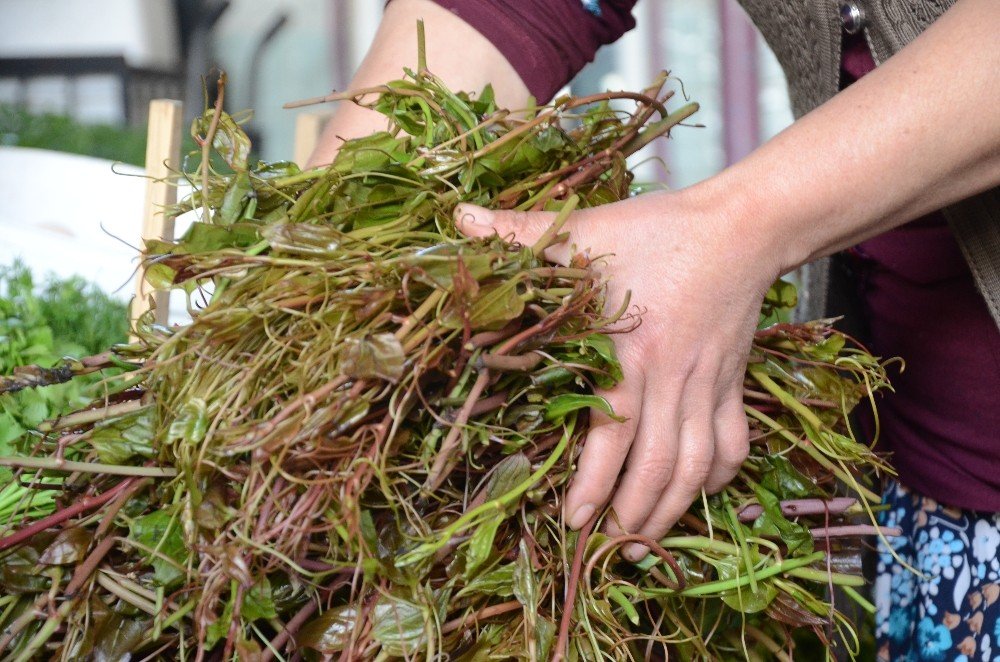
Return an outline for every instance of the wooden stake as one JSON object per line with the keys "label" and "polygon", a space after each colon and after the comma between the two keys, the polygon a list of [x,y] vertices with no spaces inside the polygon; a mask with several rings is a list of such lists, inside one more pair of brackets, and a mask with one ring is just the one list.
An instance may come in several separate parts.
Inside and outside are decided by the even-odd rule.
{"label": "wooden stake", "polygon": [[[145,164],[147,179],[143,224],[141,237],[144,241],[148,239],[172,240],[174,233],[173,219],[166,218],[163,212],[166,207],[176,203],[177,195],[175,182],[169,181],[169,177],[180,168],[181,129],[183,105],[181,101],[166,99],[154,99],[150,103]],[[158,324],[167,324],[169,301],[169,292],[155,291],[145,282],[145,270],[141,265],[137,273],[136,294],[132,302],[130,318],[133,328],[136,320],[150,309],[151,303],[155,313],[155,319]]]}
{"label": "wooden stake", "polygon": [[327,112],[299,113],[296,119],[293,154],[294,162],[303,168],[317,145],[320,135],[331,114]]}

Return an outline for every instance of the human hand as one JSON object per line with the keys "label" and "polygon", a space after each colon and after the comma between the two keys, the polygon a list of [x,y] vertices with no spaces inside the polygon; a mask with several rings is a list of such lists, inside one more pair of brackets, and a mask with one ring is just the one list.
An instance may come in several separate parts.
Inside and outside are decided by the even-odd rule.
{"label": "human hand", "polygon": [[[607,520],[608,534],[637,533],[656,539],[663,536],[702,491],[719,492],[737,473],[748,452],[748,428],[743,408],[743,375],[763,296],[781,270],[754,228],[742,227],[740,216],[722,211],[696,194],[682,193],[655,193],[573,213],[564,227],[570,239],[546,249],[546,259],[565,265],[579,249],[601,256],[608,285],[607,308],[617,310],[630,289],[632,303],[642,312],[639,328],[614,337],[625,378],[609,391],[598,391],[626,421],[619,424],[597,410],[592,412],[591,425],[565,504],[567,522],[579,529],[610,500],[616,516]],[[532,246],[553,222],[554,213],[494,211],[461,204],[455,211],[457,226],[466,236],[499,236]],[[646,548],[635,543],[624,550],[633,561],[645,555]]]}

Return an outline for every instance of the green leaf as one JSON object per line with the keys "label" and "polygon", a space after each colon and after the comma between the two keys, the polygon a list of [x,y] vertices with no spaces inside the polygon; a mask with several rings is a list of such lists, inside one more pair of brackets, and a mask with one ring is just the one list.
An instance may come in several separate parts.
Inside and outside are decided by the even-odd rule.
{"label": "green leaf", "polygon": [[203,254],[230,248],[244,249],[259,243],[262,238],[259,228],[254,225],[243,223],[237,223],[227,226],[223,226],[200,222],[193,222],[188,230],[177,244],[170,249],[170,254]]}
{"label": "green leaf", "polygon": [[96,451],[101,462],[122,465],[135,457],[150,458],[155,454],[152,447],[153,431],[153,408],[145,408],[137,413],[97,423],[87,439]]}
{"label": "green leaf", "polygon": [[466,552],[466,576],[472,576],[484,562],[488,560],[494,549],[494,538],[499,527],[504,521],[503,517],[497,516],[491,518],[480,524],[467,543]]}
{"label": "green leaf", "polygon": [[12,593],[34,593],[48,590],[51,583],[50,578],[38,572],[39,552],[29,545],[22,545],[9,554],[0,561],[0,583],[5,591]]}
{"label": "green leaf", "polygon": [[[747,586],[727,592],[721,596],[724,603],[733,609],[746,614],[756,613],[766,609],[778,594],[777,590],[770,581],[757,581],[757,590],[753,591]],[[717,559],[713,562],[720,580],[734,579],[738,577],[742,564],[739,557],[723,557]]]}
{"label": "green leaf", "polygon": [[269,243],[273,251],[294,255],[302,255],[320,257],[327,257],[338,253],[344,240],[344,234],[336,228],[329,225],[319,225],[308,223],[277,223],[262,229],[262,235]]}
{"label": "green leaf", "polygon": [[608,388],[622,381],[624,375],[618,358],[613,340],[607,334],[593,334],[581,340],[581,348],[592,349],[603,361],[602,367],[608,375],[599,375],[594,378],[600,388]]}
{"label": "green leaf", "polygon": [[[148,548],[155,549],[162,555],[184,568],[189,550],[185,544],[179,522],[166,510],[158,510],[135,519],[129,523],[130,537]],[[163,558],[150,555],[147,559],[154,569],[154,579],[157,584],[164,586],[173,585],[185,576],[184,572]]]}
{"label": "green leaf", "polygon": [[132,659],[134,654],[151,630],[153,622],[147,618],[132,617],[118,612],[109,612],[96,635],[93,653],[93,662],[119,662]]}
{"label": "green leaf", "polygon": [[230,595],[222,614],[205,628],[206,637],[205,644],[206,648],[210,649],[214,647],[216,643],[227,637],[232,624],[235,595]]}
{"label": "green leaf", "polygon": [[458,592],[457,597],[461,597],[465,595],[485,594],[496,597],[509,597],[513,595],[513,588],[515,567],[515,563],[506,563],[478,576],[470,581]]}
{"label": "green leaf", "polygon": [[407,269],[417,281],[436,287],[449,290],[453,289],[454,281],[459,272],[459,262],[461,262],[463,270],[475,280],[480,281],[492,275],[496,265],[502,258],[501,254],[473,252],[461,245],[453,244],[439,244],[422,250],[402,260],[401,265]]}
{"label": "green leaf", "polygon": [[344,339],[343,359],[340,368],[343,374],[353,379],[378,378],[395,383],[402,377],[406,360],[403,348],[398,338],[393,333],[383,333],[359,338],[348,337]]}
{"label": "green leaf", "polygon": [[513,590],[515,598],[525,607],[528,612],[533,613],[537,606],[538,596],[538,588],[537,581],[524,538],[519,541],[519,554],[515,563],[513,582]]}
{"label": "green leaf", "polygon": [[[213,137],[212,146],[230,168],[238,172],[248,170],[248,159],[251,147],[249,138],[232,116],[222,111],[219,115],[215,133]],[[191,132],[193,136],[207,137],[210,126],[215,115],[216,110],[209,108],[202,115],[194,120]]]}
{"label": "green leaf", "polygon": [[71,527],[60,531],[38,559],[39,563],[45,565],[66,565],[78,563],[85,557],[93,538],[92,531],[80,527]]}
{"label": "green leaf", "polygon": [[260,619],[272,619],[277,617],[277,611],[272,596],[270,583],[267,577],[263,575],[244,595],[241,610],[241,616],[245,621],[250,622]]}
{"label": "green leaf", "polygon": [[518,452],[502,460],[494,469],[485,488],[485,501],[491,501],[501,497],[521,485],[531,476],[531,462],[523,453]]}
{"label": "green leaf", "polygon": [[604,413],[614,420],[622,423],[627,419],[616,414],[607,400],[600,396],[579,394],[563,394],[551,398],[545,408],[545,420],[556,422],[564,420],[567,415],[575,411],[592,408]]}
{"label": "green leaf", "polygon": [[822,490],[811,480],[799,472],[785,456],[772,454],[764,456],[762,460],[765,466],[763,470],[760,483],[762,487],[782,499],[803,498],[816,496],[820,497],[825,496]]}
{"label": "green leaf", "polygon": [[397,656],[411,656],[417,654],[420,642],[423,638],[427,616],[423,609],[409,601],[393,596],[382,596],[376,603],[372,617],[372,637],[382,644],[384,653]]}
{"label": "green leaf", "polygon": [[181,441],[192,444],[200,443],[204,438],[210,422],[205,401],[200,398],[192,398],[183,405],[170,425],[167,435],[167,443]]}
{"label": "green leaf", "polygon": [[548,618],[543,616],[539,616],[536,621],[534,631],[536,647],[536,655],[538,660],[546,660],[551,659],[550,653],[556,637],[557,629],[555,622]]}
{"label": "green leaf", "polygon": [[343,173],[366,172],[376,171],[382,169],[392,161],[391,153],[399,147],[400,141],[388,132],[379,132],[362,138],[346,142],[339,150],[333,164],[334,170]]}
{"label": "green leaf", "polygon": [[329,654],[342,651],[350,641],[352,634],[357,627],[357,613],[354,608],[344,605],[324,612],[303,626],[296,638],[298,644],[325,654]]}
{"label": "green leaf", "polygon": [[518,280],[513,279],[497,284],[481,285],[477,294],[471,302],[454,301],[454,305],[448,307],[439,319],[444,328],[460,329],[464,327],[466,320],[472,330],[493,330],[501,328],[509,322],[521,316],[524,310],[524,302],[518,293]]}
{"label": "green leaf", "polygon": [[754,535],[762,537],[778,537],[786,544],[789,554],[794,555],[810,554],[813,550],[813,538],[808,528],[785,518],[781,511],[780,501],[777,496],[762,486],[758,486],[755,490],[758,500],[764,510],[751,525]]}
{"label": "green leaf", "polygon": [[634,625],[638,625],[640,618],[638,613],[635,607],[624,593],[617,587],[613,585],[608,587],[607,592],[609,598],[621,607],[629,621]]}
{"label": "green leaf", "polygon": [[231,181],[225,193],[219,214],[212,219],[225,226],[231,225],[242,217],[244,206],[244,200],[252,190],[248,172],[239,172]]}

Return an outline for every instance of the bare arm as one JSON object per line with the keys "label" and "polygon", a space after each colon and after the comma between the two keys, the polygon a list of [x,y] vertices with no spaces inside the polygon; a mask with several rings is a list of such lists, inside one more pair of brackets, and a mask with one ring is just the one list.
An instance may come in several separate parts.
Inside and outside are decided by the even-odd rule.
{"label": "bare arm", "polygon": [[[734,476],[747,452],[748,432],[742,406],[742,378],[762,296],[774,278],[806,261],[830,253],[1000,183],[1000,42],[1000,4],[993,0],[961,0],[922,35],[885,64],[716,177],[677,193],[651,194],[574,214],[568,225],[571,242],[549,250],[552,260],[567,261],[573,245],[607,256],[611,306],[630,289],[633,303],[646,310],[640,329],[615,339],[627,378],[604,396],[629,422],[617,425],[599,416],[588,437],[565,508],[571,525],[579,527],[610,499],[624,530],[659,538],[679,518],[702,489],[719,490]],[[468,235],[513,235],[529,245],[549,226],[551,214],[493,212],[463,205],[455,213],[460,226]],[[645,550],[634,547],[628,554],[640,556]]]}
{"label": "bare arm", "polygon": [[[514,69],[491,42],[457,16],[429,0],[395,0],[388,5],[372,45],[350,84],[348,89],[360,89],[400,78],[404,67],[416,68],[416,22],[422,18],[425,24],[428,67],[453,90],[478,91],[491,82],[500,108],[523,108],[528,98],[528,90]],[[385,116],[349,103],[341,103],[328,123],[310,160],[309,165],[327,164],[332,160],[344,139],[363,136],[386,128]]]}

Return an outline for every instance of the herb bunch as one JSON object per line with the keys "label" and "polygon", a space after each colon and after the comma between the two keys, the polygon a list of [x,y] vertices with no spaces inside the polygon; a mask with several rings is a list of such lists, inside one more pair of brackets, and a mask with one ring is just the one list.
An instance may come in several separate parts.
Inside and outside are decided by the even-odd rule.
{"label": "herb bunch", "polygon": [[[106,395],[86,409],[44,423],[19,439],[19,454],[0,459],[36,490],[61,475],[54,513],[40,520],[14,515],[0,525],[0,646],[11,660],[146,657],[255,660],[334,657],[341,659],[641,659],[663,654],[688,659],[791,658],[791,630],[810,626],[826,641],[856,642],[850,622],[823,596],[834,583],[869,609],[861,594],[856,539],[874,527],[847,521],[878,503],[861,474],[887,465],[850,434],[847,412],[887,383],[882,364],[825,322],[763,326],[756,335],[745,379],[745,407],[754,437],[750,455],[730,487],[701,501],[637,564],[616,553],[635,537],[600,534],[606,511],[580,533],[568,530],[560,506],[593,409],[614,413],[591,390],[623,379],[611,337],[641,322],[635,310],[606,311],[599,265],[582,252],[565,268],[541,259],[571,210],[626,198],[634,189],[626,158],[694,113],[694,103],[668,112],[665,74],[645,91],[566,98],[516,115],[496,107],[489,87],[477,96],[451,92],[422,65],[401,80],[342,96],[386,114],[391,130],[345,143],[331,167],[302,171],[291,163],[250,164],[248,136],[218,102],[191,127],[204,158],[187,176],[197,190],[169,213],[201,214],[182,239],[146,242],[147,279],[156,286],[186,291],[193,321],[167,329],[141,319],[136,342],[52,370],[26,369],[0,380],[0,390],[16,390],[113,367],[126,372],[105,380]],[[562,211],[550,232],[534,247],[460,237],[451,212],[457,203]],[[763,304],[762,321],[795,302],[790,285],[778,283]]]}

